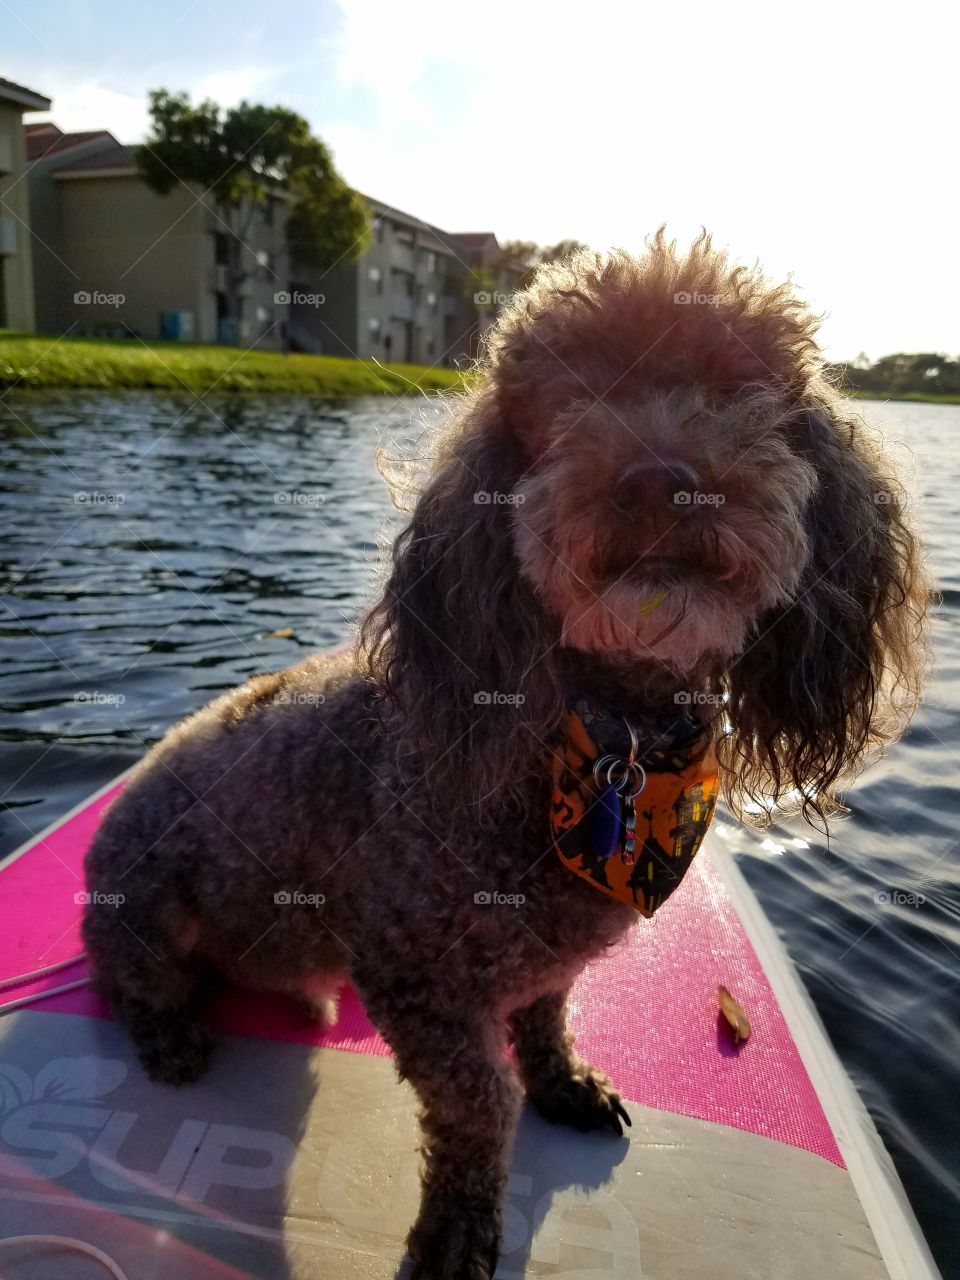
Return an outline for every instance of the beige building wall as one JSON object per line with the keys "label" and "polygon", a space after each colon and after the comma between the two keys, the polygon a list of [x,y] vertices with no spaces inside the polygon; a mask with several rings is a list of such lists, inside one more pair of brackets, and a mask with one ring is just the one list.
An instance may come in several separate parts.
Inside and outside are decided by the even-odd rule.
{"label": "beige building wall", "polygon": [[59,336],[68,330],[73,321],[73,294],[79,286],[79,277],[65,260],[62,223],[64,185],[56,180],[57,166],[86,159],[104,146],[104,135],[91,135],[88,140],[71,148],[66,154],[55,151],[35,158],[30,164],[28,175],[33,242],[32,265],[33,272],[36,328],[41,333]]}
{"label": "beige building wall", "polygon": [[213,334],[200,332],[204,315],[204,290],[211,256],[211,237],[203,232],[204,211],[187,190],[179,187],[163,198],[151,192],[136,175],[63,176],[55,179],[61,188],[60,254],[73,273],[62,280],[68,293],[63,310],[75,334],[121,335],[128,329],[147,340],[160,338],[162,312],[185,312],[191,315],[195,341],[211,341]]}
{"label": "beige building wall", "polygon": [[[152,191],[135,173],[55,173],[59,211],[59,254],[70,269],[59,273],[59,286],[67,293],[58,306],[44,306],[44,313],[62,316],[75,335],[126,336],[130,331],[148,341],[163,337],[162,313],[177,312],[189,317],[187,329],[181,329],[180,339],[211,344],[223,338],[216,294],[223,289],[223,268],[217,264],[217,238],[228,230],[218,213],[180,184],[165,196]],[[286,202],[274,199],[269,219],[258,211],[250,221],[244,264],[251,272],[243,287],[244,309],[240,330],[231,343],[270,350],[281,347],[288,308],[274,299],[287,290],[289,277],[285,248]],[[263,266],[257,266],[256,253],[262,256]]]}
{"label": "beige building wall", "polygon": [[21,330],[34,330],[34,311],[28,186],[24,177],[25,149],[22,121],[23,108],[18,104],[0,100],[0,280],[0,326]]}

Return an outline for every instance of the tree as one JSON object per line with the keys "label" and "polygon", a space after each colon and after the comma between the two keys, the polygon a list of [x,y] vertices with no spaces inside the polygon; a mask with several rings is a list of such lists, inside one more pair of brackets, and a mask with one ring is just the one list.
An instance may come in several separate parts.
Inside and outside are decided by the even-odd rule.
{"label": "tree", "polygon": [[894,353],[872,362],[862,353],[852,363],[827,365],[827,369],[845,390],[880,396],[927,398],[933,396],[955,397],[960,395],[960,362],[942,353]]}
{"label": "tree", "polygon": [[532,279],[537,267],[541,264],[560,261],[576,251],[587,246],[576,239],[565,239],[552,246],[540,246],[532,241],[515,240],[507,241],[502,245],[502,252],[509,263],[520,267],[525,271],[520,283],[520,287],[525,288]]}
{"label": "tree", "polygon": [[534,241],[511,240],[503,243],[501,249],[506,259],[511,263],[526,269],[533,267],[541,261],[540,255],[541,250]]}
{"label": "tree", "polygon": [[576,239],[565,239],[552,246],[541,248],[539,258],[540,263],[561,261],[577,251],[589,247]]}
{"label": "tree", "polygon": [[358,257],[368,246],[370,219],[365,202],[342,179],[325,144],[311,134],[308,122],[292,110],[243,102],[225,111],[208,99],[193,107],[188,95],[159,90],[150,93],[151,136],[135,152],[140,173],[151,188],[164,195],[181,183],[198,185],[224,221],[228,248],[224,277],[227,314],[239,326],[244,281],[258,268],[257,258],[244,248],[256,215],[271,196],[282,192],[291,202],[287,226],[288,252],[304,265],[322,268]]}

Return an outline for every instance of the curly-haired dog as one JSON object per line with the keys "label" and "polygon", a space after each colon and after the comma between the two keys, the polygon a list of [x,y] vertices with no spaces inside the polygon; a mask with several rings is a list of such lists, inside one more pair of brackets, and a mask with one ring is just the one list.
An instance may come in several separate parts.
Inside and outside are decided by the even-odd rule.
{"label": "curly-haired dog", "polygon": [[[314,657],[278,674],[257,676],[176,726],[148,756],[106,817],[86,861],[89,889],[125,894],[120,909],[88,908],[83,929],[101,998],[128,1025],[147,1071],[159,1081],[188,1082],[203,1069],[210,1043],[195,1014],[208,973],[318,1001],[348,975],[421,1100],[425,1158],[421,1210],[408,1242],[419,1277],[490,1277],[498,1254],[501,1198],[521,1091],[550,1119],[619,1132],[624,1110],[610,1081],[575,1055],[564,1018],[565,996],[580,970],[624,934],[637,913],[571,872],[550,846],[551,760],[574,694],[643,729],[683,702],[716,708],[703,728],[714,739],[722,790],[735,812],[791,803],[816,821],[837,805],[832,792],[906,725],[919,696],[927,587],[897,480],[859,417],[820,377],[814,320],[786,287],[771,287],[753,270],[730,267],[704,236],[683,256],[659,234],[641,257],[587,253],[543,269],[496,323],[479,379],[455,405],[411,520],[395,544],[391,576],[350,655]],[[489,894],[523,895],[523,906],[491,906]]]}

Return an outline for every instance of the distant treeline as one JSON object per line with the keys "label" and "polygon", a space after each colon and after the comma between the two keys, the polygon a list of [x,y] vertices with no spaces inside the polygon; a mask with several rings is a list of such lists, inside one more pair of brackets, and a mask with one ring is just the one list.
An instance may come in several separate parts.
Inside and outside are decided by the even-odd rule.
{"label": "distant treeline", "polygon": [[951,359],[943,354],[927,353],[916,354],[898,353],[882,357],[871,364],[864,355],[849,364],[837,364],[828,366],[840,380],[843,387],[851,392],[880,397],[903,398],[921,398],[960,397],[960,359]]}

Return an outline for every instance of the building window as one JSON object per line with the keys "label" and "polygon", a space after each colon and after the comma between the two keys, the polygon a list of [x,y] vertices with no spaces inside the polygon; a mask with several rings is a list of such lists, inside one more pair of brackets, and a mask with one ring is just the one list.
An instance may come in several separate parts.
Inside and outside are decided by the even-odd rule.
{"label": "building window", "polygon": [[[12,255],[17,251],[17,225],[12,217],[0,215],[0,255]],[[0,256],[0,304],[4,301],[3,282],[3,257]]]}
{"label": "building window", "polygon": [[373,223],[373,229],[376,243],[382,244],[384,239],[384,220],[378,216]]}
{"label": "building window", "polygon": [[435,340],[432,335],[428,335],[426,339],[426,353],[429,357],[435,355]]}
{"label": "building window", "polygon": [[437,256],[435,252],[429,251],[426,255],[426,270],[429,275],[435,275],[437,268]]}
{"label": "building window", "polygon": [[430,311],[435,314],[437,310],[437,303],[438,301],[436,293],[430,291],[426,296],[427,305]]}
{"label": "building window", "polygon": [[382,270],[377,266],[370,266],[368,270],[368,278],[372,287],[372,292],[376,294],[382,294],[383,290]]}
{"label": "building window", "polygon": [[392,286],[396,295],[403,297],[411,298],[415,297],[414,280],[412,273],[400,270],[394,270],[392,277]]}
{"label": "building window", "polygon": [[371,340],[375,343],[379,342],[381,330],[381,322],[379,318],[375,317],[371,317],[368,322]]}
{"label": "building window", "polygon": [[274,222],[274,201],[268,196],[261,204],[260,208],[261,218],[263,225],[272,226]]}

